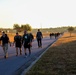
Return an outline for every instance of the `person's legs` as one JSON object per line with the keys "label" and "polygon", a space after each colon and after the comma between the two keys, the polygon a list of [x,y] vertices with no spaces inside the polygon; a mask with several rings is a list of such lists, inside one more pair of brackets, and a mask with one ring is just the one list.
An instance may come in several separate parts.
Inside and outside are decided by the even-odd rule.
{"label": "person's legs", "polygon": [[25,56],[26,57],[27,57],[26,48],[24,48]]}
{"label": "person's legs", "polygon": [[16,51],[16,56],[18,56],[18,49],[20,46],[18,45],[21,45],[17,42],[15,43]]}
{"label": "person's legs", "polygon": [[22,55],[22,49],[20,48],[19,47],[20,51],[20,55]]}
{"label": "person's legs", "polygon": [[38,44],[38,48],[40,46],[39,41],[39,39],[37,39]]}
{"label": "person's legs", "polygon": [[29,51],[29,56],[31,53],[31,49],[29,45],[28,49]]}
{"label": "person's legs", "polygon": [[5,49],[5,45],[1,46],[3,47],[4,54],[4,58],[6,58]]}
{"label": "person's legs", "polygon": [[16,47],[16,56],[18,56],[18,47]]}
{"label": "person's legs", "polygon": [[42,47],[42,40],[40,38],[40,42],[38,43],[40,43],[40,47]]}
{"label": "person's legs", "polygon": [[41,39],[39,39],[39,47],[43,46],[42,45]]}
{"label": "person's legs", "polygon": [[31,51],[30,47],[31,49],[30,44],[28,45],[29,44],[25,44],[24,47],[25,57],[27,57],[26,49],[28,48],[29,54],[30,56],[31,52]]}
{"label": "person's legs", "polygon": [[26,51],[27,47],[27,44],[24,44],[24,51],[25,55],[27,55]]}
{"label": "person's legs", "polygon": [[22,44],[20,43],[19,45],[20,55],[22,55]]}
{"label": "person's legs", "polygon": [[24,52],[26,56],[27,55],[25,46],[24,48]]}
{"label": "person's legs", "polygon": [[8,44],[5,44],[5,54],[7,58],[8,56]]}
{"label": "person's legs", "polygon": [[8,56],[8,44],[4,44],[3,47],[4,54],[4,58],[7,58]]}

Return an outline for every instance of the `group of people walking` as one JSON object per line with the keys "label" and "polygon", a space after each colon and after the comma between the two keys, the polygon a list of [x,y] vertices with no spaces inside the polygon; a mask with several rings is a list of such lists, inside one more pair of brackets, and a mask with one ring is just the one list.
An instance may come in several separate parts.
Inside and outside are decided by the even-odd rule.
{"label": "group of people walking", "polygon": [[55,37],[55,39],[62,33],[56,32],[58,33],[50,33],[49,35],[51,40],[52,37]]}
{"label": "group of people walking", "polygon": [[[29,56],[31,53],[32,42],[34,38],[34,37],[31,32],[29,35],[29,32],[28,34],[26,30],[25,30],[23,35],[21,35],[23,36],[19,35],[18,31],[14,37],[14,41],[13,44],[15,44],[16,51],[16,55],[17,57],[19,53],[18,52],[18,48],[20,52],[20,55],[22,55],[22,44],[24,48],[25,57],[27,57],[26,49],[28,48],[29,52]],[[9,38],[7,34],[4,33],[6,32],[2,32],[2,36],[0,37],[0,41],[2,41],[2,46],[4,53],[4,58],[7,58],[8,56],[8,44],[9,42],[11,47],[11,44]],[[38,44],[38,48],[41,47],[42,47],[42,40],[43,36],[41,31],[40,30],[39,28],[38,31],[36,35],[36,37]]]}

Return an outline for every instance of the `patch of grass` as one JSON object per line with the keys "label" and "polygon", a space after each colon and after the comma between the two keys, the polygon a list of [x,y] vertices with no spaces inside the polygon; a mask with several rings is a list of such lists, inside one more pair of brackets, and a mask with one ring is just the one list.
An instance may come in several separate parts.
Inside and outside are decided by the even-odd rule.
{"label": "patch of grass", "polygon": [[76,75],[76,35],[74,34],[73,36],[75,37],[68,37],[68,40],[67,42],[67,38],[64,38],[68,36],[65,34],[64,34],[62,38],[61,36],[60,40],[59,38],[57,42],[52,45],[49,49],[40,59],[26,74],[27,75]]}

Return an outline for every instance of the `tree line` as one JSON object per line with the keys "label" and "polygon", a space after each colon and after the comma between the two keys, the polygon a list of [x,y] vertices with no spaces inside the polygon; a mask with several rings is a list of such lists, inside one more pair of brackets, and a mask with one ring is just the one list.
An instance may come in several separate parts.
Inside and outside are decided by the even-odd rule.
{"label": "tree line", "polygon": [[[13,29],[9,28],[0,28],[0,33],[3,31],[7,32],[7,31],[11,32],[15,32],[18,31],[16,32],[21,32],[25,30],[30,31],[33,33],[37,32],[37,28],[35,29],[34,29],[28,24],[24,24],[20,25],[18,24],[14,24],[13,27]],[[68,31],[70,33],[70,37],[73,31],[74,32],[76,33],[76,27],[69,26],[67,27],[63,27],[51,28],[41,28],[41,30],[43,33],[48,32],[52,32],[50,33],[55,32],[64,32]],[[14,31],[14,30],[15,30],[16,31]]]}
{"label": "tree line", "polygon": [[23,30],[31,31],[32,29],[32,28],[29,24],[25,24],[20,26],[19,24],[14,24],[13,26],[13,30],[14,29],[18,32],[25,31]]}

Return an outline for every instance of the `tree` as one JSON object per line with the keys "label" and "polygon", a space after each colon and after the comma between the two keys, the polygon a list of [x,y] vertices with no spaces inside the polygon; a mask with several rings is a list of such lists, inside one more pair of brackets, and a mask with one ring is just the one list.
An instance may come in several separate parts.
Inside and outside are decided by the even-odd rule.
{"label": "tree", "polygon": [[13,30],[14,28],[18,33],[20,30],[20,26],[18,24],[14,24],[13,26]]}
{"label": "tree", "polygon": [[30,31],[32,30],[32,27],[28,24],[26,24],[27,30]]}
{"label": "tree", "polygon": [[24,24],[26,25],[21,25],[21,29],[29,31],[33,30],[32,29],[32,27],[28,24]]}
{"label": "tree", "polygon": [[21,28],[18,24],[14,24],[13,29],[17,30],[17,32],[20,32],[24,30],[31,31],[32,29],[32,27],[28,24],[21,25]]}
{"label": "tree", "polygon": [[71,37],[71,33],[74,31],[74,27],[70,27],[69,26],[68,31],[70,34]]}

